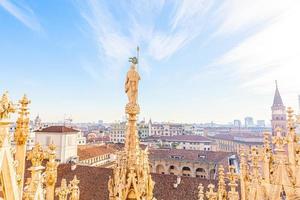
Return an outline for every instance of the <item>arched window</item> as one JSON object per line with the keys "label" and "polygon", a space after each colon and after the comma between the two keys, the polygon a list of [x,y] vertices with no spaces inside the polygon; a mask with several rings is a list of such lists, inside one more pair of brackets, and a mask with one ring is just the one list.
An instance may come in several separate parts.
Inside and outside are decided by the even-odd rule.
{"label": "arched window", "polygon": [[198,177],[205,178],[206,176],[205,169],[201,168],[197,168],[196,171],[196,177]]}
{"label": "arched window", "polygon": [[191,176],[191,169],[190,168],[185,166],[185,167],[182,168],[182,175],[185,176]]}
{"label": "arched window", "polygon": [[173,165],[172,164],[169,168],[169,174],[176,175],[177,174],[176,171],[176,167]]}
{"label": "arched window", "polygon": [[156,166],[156,173],[161,174],[165,174],[165,171],[164,166],[159,164],[159,165]]}

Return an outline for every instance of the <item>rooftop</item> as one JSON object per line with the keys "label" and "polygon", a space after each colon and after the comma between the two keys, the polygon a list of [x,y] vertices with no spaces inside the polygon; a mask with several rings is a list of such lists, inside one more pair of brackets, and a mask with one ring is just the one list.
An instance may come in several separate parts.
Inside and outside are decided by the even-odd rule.
{"label": "rooftop", "polygon": [[[80,200],[109,200],[108,185],[109,176],[112,176],[112,169],[95,167],[85,166],[78,165],[75,170],[71,170],[71,164],[61,164],[58,168],[58,179],[55,187],[59,187],[62,178],[66,178],[68,182],[72,180],[75,174],[80,181],[79,185],[80,191]],[[176,183],[177,176],[171,175],[152,174],[152,177],[155,183],[154,192],[154,197],[159,200],[166,200],[170,199],[175,200],[187,199],[190,200],[197,200],[198,186],[201,182],[207,189],[208,183],[217,183],[214,181],[210,181],[205,179],[188,177],[181,177],[181,181],[177,188],[174,188],[174,183]]]}
{"label": "rooftop", "polygon": [[107,154],[115,153],[117,151],[116,149],[111,147],[107,145],[99,145],[97,146],[85,145],[83,146],[79,146],[78,149],[78,156],[80,161],[95,157]]}
{"label": "rooftop", "polygon": [[177,142],[175,141],[194,142],[213,142],[208,138],[203,136],[197,135],[176,135],[174,136],[152,136],[145,139],[148,140],[161,140],[170,141]]}
{"label": "rooftop", "polygon": [[180,159],[184,160],[193,161],[197,161],[202,160],[200,161],[219,163],[224,163],[224,160],[228,160],[226,159],[235,153],[228,152],[224,152],[206,151],[195,150],[175,149],[150,149],[149,152],[150,152],[149,156],[150,160],[155,159],[171,159],[180,157]]}
{"label": "rooftop", "polygon": [[44,132],[51,133],[75,133],[79,132],[78,130],[71,128],[73,127],[59,126],[51,126],[38,130],[34,131],[38,133]]}

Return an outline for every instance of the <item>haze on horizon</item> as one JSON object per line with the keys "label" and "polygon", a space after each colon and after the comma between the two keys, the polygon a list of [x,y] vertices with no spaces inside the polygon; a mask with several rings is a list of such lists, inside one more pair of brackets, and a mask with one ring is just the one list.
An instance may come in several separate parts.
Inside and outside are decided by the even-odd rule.
{"label": "haze on horizon", "polygon": [[252,116],[255,120],[262,119],[269,123],[276,79],[285,106],[292,106],[298,113],[298,96],[300,92],[300,28],[299,24],[300,14],[300,1],[294,0],[235,0],[221,1],[189,0],[125,1],[79,0],[27,1],[1,0],[0,8],[0,92],[8,90],[13,100],[17,101],[25,92],[32,101],[31,108],[32,120],[38,113],[44,121],[62,121],[65,115],[70,116],[77,122],[85,122],[102,120],[109,122],[123,119],[126,100],[124,89],[124,80],[126,72],[129,67],[128,57],[135,55],[136,45],[141,48],[139,71],[141,76],[139,100],[141,108],[140,118],[151,118],[156,121],[193,122],[220,122],[225,123],[238,119],[242,120],[247,116]]}

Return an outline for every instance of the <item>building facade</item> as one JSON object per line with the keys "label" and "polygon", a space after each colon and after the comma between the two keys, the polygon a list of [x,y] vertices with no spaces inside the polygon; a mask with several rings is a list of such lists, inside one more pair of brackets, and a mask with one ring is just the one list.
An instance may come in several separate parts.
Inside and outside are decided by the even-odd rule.
{"label": "building facade", "polygon": [[155,148],[160,148],[179,149],[195,150],[208,151],[213,151],[217,148],[216,147],[213,141],[206,137],[199,135],[179,135],[175,136],[154,136],[147,138],[143,140],[143,144]]}
{"label": "building facade", "polygon": [[241,136],[228,134],[218,134],[209,138],[214,141],[215,141],[217,151],[232,152],[240,152],[238,151],[242,148],[249,150],[250,150],[252,146],[258,147],[262,147],[263,143],[263,137],[261,136],[255,136],[245,135]]}
{"label": "building facade", "polygon": [[[161,174],[170,174],[180,176],[200,177],[201,178],[213,180],[216,179],[217,174],[216,173],[219,165],[229,165],[231,157],[235,155],[234,153],[224,152],[199,151],[195,150],[169,149],[150,149],[150,153],[149,155],[151,172]],[[230,162],[236,164],[238,163]]]}
{"label": "building facade", "polygon": [[42,147],[46,148],[48,146],[52,143],[58,148],[56,148],[57,160],[62,163],[66,163],[74,159],[77,159],[77,145],[78,147],[77,141],[78,133],[79,131],[69,127],[61,126],[51,126],[46,128],[45,128],[35,131],[36,135],[36,142],[42,145]]}
{"label": "building facade", "polygon": [[110,137],[110,141],[114,143],[124,143],[125,139],[126,123],[127,122],[121,122],[119,123],[115,123],[111,124],[110,135],[109,133]]}
{"label": "building facade", "polygon": [[152,123],[152,121],[149,121],[149,136],[170,136],[179,135],[183,135],[184,131],[184,127],[182,124],[170,123]]}

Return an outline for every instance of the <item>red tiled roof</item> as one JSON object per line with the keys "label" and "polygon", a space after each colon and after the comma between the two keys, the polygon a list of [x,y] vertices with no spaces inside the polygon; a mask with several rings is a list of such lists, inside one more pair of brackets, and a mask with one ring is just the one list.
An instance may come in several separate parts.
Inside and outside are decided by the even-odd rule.
{"label": "red tiled roof", "polygon": [[[62,178],[65,178],[69,183],[74,177],[75,174],[80,182],[78,186],[80,190],[80,200],[109,200],[109,196],[108,185],[109,176],[112,176],[112,169],[80,165],[77,165],[75,169],[71,171],[71,164],[60,164],[58,167],[58,173],[57,177],[56,188],[60,186]],[[151,174],[152,178],[155,183],[154,190],[154,197],[159,200],[197,200],[198,191],[197,187],[201,182],[206,191],[208,184],[213,183],[217,188],[217,182],[218,181],[192,177],[181,177],[181,181],[177,188],[174,188],[174,183],[176,183],[177,176],[173,175]],[[30,171],[26,170],[25,173],[25,181],[26,183],[26,178],[30,177]],[[28,169],[31,165],[29,161],[26,161],[26,169]],[[59,200],[57,196],[55,196],[55,200]],[[46,161],[44,161],[43,166],[45,165]]]}
{"label": "red tiled roof", "polygon": [[161,136],[160,139],[170,141],[182,141],[199,142],[210,142],[212,141],[208,138],[200,135],[178,135],[174,136]]}
{"label": "red tiled roof", "polygon": [[[72,172],[70,164],[61,164],[58,168],[58,179],[55,187],[59,187],[62,178],[65,178],[68,182],[72,180],[75,174],[80,181],[79,185],[80,191],[80,200],[109,200],[108,184],[109,176],[112,176],[112,169],[95,167],[85,166],[78,165]],[[212,183],[216,184],[217,181],[198,178],[188,177],[181,177],[181,181],[177,188],[174,188],[174,183],[176,183],[177,176],[171,175],[152,174],[152,178],[155,183],[154,190],[154,197],[159,200],[197,200],[198,191],[197,187],[201,182],[206,189],[208,184]]]}
{"label": "red tiled roof", "polygon": [[218,139],[230,140],[234,140],[234,135],[228,134],[217,134],[211,137]]}
{"label": "red tiled roof", "polygon": [[221,163],[226,159],[232,155],[234,155],[234,153],[226,152],[204,151],[196,150],[174,149],[149,149],[150,153],[149,156],[150,160],[155,159],[173,159],[172,156],[181,157],[182,160],[195,161],[203,161],[210,162]]}
{"label": "red tiled roof", "polygon": [[74,133],[79,132],[79,131],[70,127],[62,126],[51,126],[44,128],[40,130],[34,131],[37,132],[44,132],[59,133]]}
{"label": "red tiled roof", "polygon": [[78,149],[78,153],[79,159],[80,161],[95,157],[107,154],[115,153],[116,151],[115,149],[110,147],[106,145],[98,146],[94,146],[86,145],[84,146],[79,146]]}

